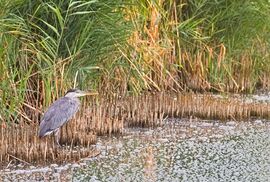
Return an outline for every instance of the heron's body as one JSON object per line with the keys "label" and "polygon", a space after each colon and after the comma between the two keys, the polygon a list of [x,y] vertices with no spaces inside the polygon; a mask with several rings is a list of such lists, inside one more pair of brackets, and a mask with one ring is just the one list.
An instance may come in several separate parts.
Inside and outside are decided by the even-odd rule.
{"label": "heron's body", "polygon": [[80,106],[80,102],[78,98],[74,97],[75,98],[65,97],[61,97],[52,104],[45,113],[41,121],[40,126],[39,137],[43,137],[52,133],[56,131],[69,120],[75,115],[78,110]]}
{"label": "heron's body", "polygon": [[79,97],[87,95],[95,95],[98,93],[86,93],[80,90],[76,89],[70,89],[65,95],[65,96],[60,98],[53,103],[47,110],[44,114],[43,118],[41,120],[39,132],[39,137],[43,137],[52,133],[55,133],[56,139],[57,144],[59,145],[59,130],[61,126],[62,126],[72,118],[76,113],[79,109],[80,105],[80,100],[77,98]]}

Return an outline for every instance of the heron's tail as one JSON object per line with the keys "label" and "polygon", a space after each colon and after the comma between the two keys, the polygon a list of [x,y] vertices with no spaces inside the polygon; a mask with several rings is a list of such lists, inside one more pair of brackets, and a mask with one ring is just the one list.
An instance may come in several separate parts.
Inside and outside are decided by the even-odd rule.
{"label": "heron's tail", "polygon": [[43,118],[40,123],[38,137],[39,135],[39,138],[45,137],[45,136],[50,134],[52,131],[45,120]]}

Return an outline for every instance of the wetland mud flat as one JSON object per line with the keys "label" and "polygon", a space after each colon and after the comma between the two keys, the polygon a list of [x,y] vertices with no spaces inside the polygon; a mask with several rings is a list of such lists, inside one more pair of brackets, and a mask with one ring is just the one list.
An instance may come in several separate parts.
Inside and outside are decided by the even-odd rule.
{"label": "wetland mud flat", "polygon": [[232,121],[225,122],[209,120],[187,119],[166,119],[164,125],[160,127],[152,129],[132,128],[126,129],[124,136],[116,137],[100,137],[95,147],[101,153],[96,157],[83,159],[76,163],[71,163],[63,165],[50,165],[46,167],[37,167],[33,166],[29,167],[15,166],[13,170],[5,169],[0,172],[0,181],[44,181],[48,180],[53,181],[65,180],[70,181],[269,181],[270,177],[270,123],[266,120],[253,120],[248,122]]}

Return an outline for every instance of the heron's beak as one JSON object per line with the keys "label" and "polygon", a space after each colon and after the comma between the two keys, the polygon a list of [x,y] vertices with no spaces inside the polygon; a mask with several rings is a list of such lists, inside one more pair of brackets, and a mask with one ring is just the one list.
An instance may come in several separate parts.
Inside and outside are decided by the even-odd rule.
{"label": "heron's beak", "polygon": [[97,92],[87,92],[83,95],[87,96],[85,95],[92,96],[100,94]]}

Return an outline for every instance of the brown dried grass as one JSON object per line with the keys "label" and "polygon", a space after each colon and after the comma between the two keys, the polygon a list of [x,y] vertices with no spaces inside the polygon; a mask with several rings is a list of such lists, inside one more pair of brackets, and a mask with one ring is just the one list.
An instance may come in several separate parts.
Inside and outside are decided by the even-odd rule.
{"label": "brown dried grass", "polygon": [[241,98],[227,99],[215,97],[209,94],[200,95],[189,93],[168,94],[159,92],[159,93],[150,94],[148,93],[137,97],[133,96],[122,98],[94,99],[84,102],[82,111],[71,121],[66,125],[62,129],[60,142],[70,147],[58,148],[54,142],[54,137],[50,136],[42,139],[37,138],[38,128],[38,124],[22,122],[18,124],[13,124],[7,125],[2,123],[0,130],[0,160],[3,166],[15,161],[33,164],[45,164],[53,161],[61,163],[71,161],[75,161],[85,157],[90,157],[99,153],[90,145],[96,142],[97,136],[101,135],[122,134],[124,127],[132,126],[151,127],[162,125],[165,117],[196,117],[208,119],[222,119],[245,120],[253,117],[270,118],[270,106],[266,103],[246,103]]}

